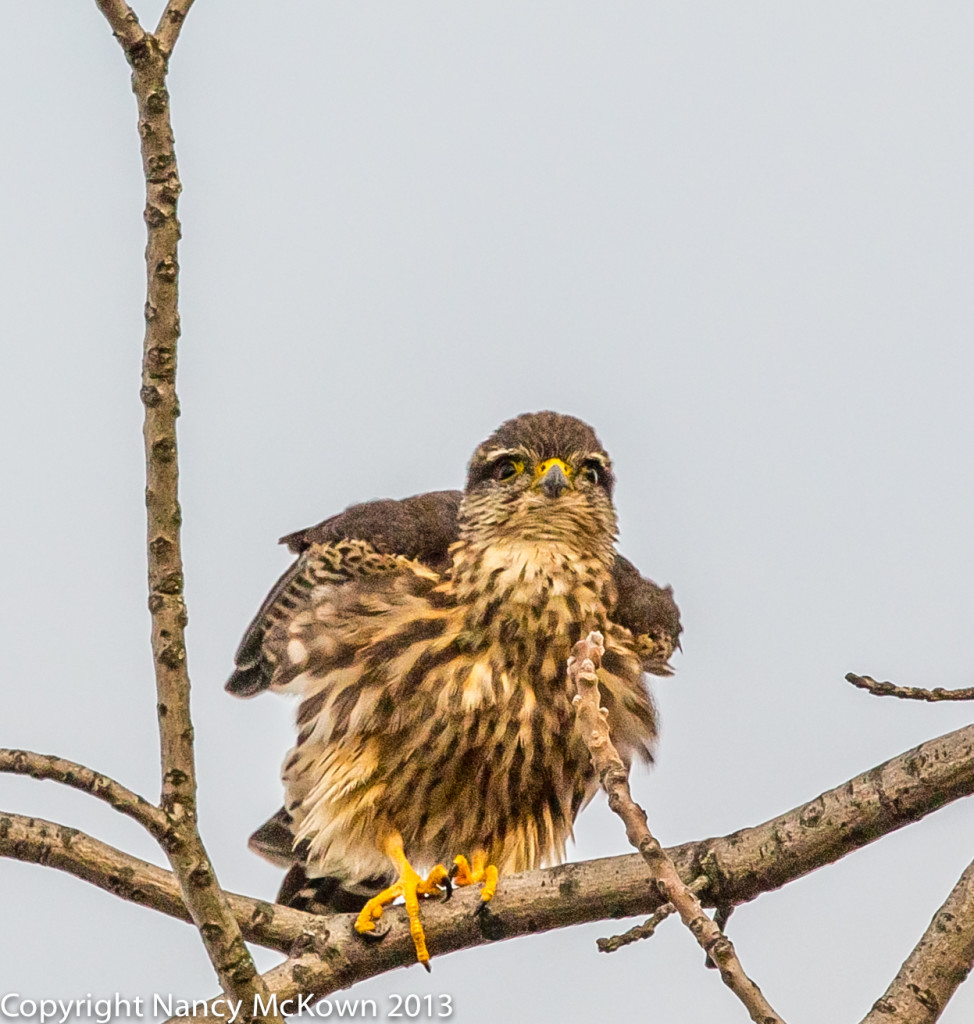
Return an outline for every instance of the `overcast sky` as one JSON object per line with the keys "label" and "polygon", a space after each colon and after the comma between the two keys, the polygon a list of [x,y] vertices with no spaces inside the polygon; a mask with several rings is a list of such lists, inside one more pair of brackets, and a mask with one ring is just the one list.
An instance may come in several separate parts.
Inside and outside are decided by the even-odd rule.
{"label": "overcast sky", "polygon": [[[172,61],[171,94],[183,194],[180,445],[189,631],[204,837],[226,887],[269,899],[280,874],[246,850],[246,835],[280,804],[279,766],[291,739],[291,704],[278,696],[236,702],[222,690],[241,631],[288,557],[275,539],[357,501],[461,485],[470,452],[502,419],[551,407],[591,421],[616,461],[622,550],[653,578],[674,584],[687,632],[674,678],[655,682],[663,724],[657,767],[633,783],[666,845],[753,825],[970,718],[971,706],[927,706],[870,698],[842,681],[849,670],[919,686],[971,686],[974,558],[971,397],[974,383],[974,9],[969,3],[837,2],[424,2],[197,0]],[[159,772],[145,585],[139,382],[144,277],[141,167],[127,64],[92,0],[6,5],[0,44],[3,543],[1,745],[61,753],[156,798]],[[788,1022],[857,1021],[880,995],[973,855],[974,809],[965,801],[737,911],[728,928],[745,966]],[[591,1021],[616,1013],[652,1024],[743,1022],[747,1017],[676,921],[650,940],[606,957],[593,944],[618,925],[593,925],[434,959],[432,976],[413,966],[354,989],[388,1009],[390,992],[450,993],[457,1023]],[[211,968],[192,930],[48,869],[1,860],[0,989],[38,998],[165,993],[188,999],[216,994]],[[141,829],[86,796],[27,779],[0,777],[0,808],[61,821],[162,864]],[[627,852],[622,827],[600,803],[581,816],[572,859]],[[941,1019],[955,1024],[974,1018],[974,984],[967,984]],[[139,5],[151,26],[163,4]]]}

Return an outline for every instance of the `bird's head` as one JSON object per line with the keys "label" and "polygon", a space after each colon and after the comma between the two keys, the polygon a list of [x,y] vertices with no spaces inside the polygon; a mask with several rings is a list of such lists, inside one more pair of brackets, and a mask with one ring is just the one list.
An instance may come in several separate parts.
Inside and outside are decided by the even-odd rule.
{"label": "bird's head", "polygon": [[548,411],[521,415],[504,423],[476,449],[471,459],[460,517],[461,537],[477,546],[502,544],[513,541],[562,543],[572,550],[611,558],[616,531],[616,517],[612,499],[614,480],[610,459],[592,428],[577,418]]}

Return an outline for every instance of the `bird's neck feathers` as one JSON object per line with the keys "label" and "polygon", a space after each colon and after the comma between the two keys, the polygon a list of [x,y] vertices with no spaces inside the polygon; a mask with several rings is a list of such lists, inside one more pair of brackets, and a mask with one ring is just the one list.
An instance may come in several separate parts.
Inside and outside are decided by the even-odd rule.
{"label": "bird's neck feathers", "polygon": [[559,549],[582,558],[598,558],[610,569],[613,563],[617,523],[614,509],[608,497],[593,498],[578,491],[570,491],[553,500],[536,490],[503,496],[492,492],[474,492],[464,497],[458,516],[459,541],[450,548],[455,564],[458,553],[514,546],[529,543],[542,548]]}
{"label": "bird's neck feathers", "polygon": [[498,514],[496,503],[466,498],[460,514],[460,538],[451,548],[452,562],[451,583],[457,600],[468,607],[472,627],[508,634],[515,625],[537,630],[540,623],[547,635],[574,633],[580,628],[603,628],[607,610],[615,601],[611,570],[614,561],[615,515],[610,504],[600,508],[572,493],[553,500],[529,495],[505,515]]}

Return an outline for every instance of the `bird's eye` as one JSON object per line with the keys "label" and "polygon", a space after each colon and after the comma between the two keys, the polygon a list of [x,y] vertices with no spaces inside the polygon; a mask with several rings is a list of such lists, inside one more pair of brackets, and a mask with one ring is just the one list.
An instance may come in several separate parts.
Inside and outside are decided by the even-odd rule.
{"label": "bird's eye", "polygon": [[524,470],[524,463],[510,458],[503,458],[496,463],[493,472],[493,479],[500,481],[510,481]]}
{"label": "bird's eye", "polygon": [[595,460],[589,460],[581,466],[580,475],[582,479],[591,484],[599,484],[603,482],[604,467]]}

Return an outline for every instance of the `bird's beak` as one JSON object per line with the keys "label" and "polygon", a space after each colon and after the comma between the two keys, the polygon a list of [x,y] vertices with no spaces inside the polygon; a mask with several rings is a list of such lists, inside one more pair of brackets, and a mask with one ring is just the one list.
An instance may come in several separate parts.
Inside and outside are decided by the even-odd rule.
{"label": "bird's beak", "polygon": [[535,487],[541,490],[550,499],[556,498],[571,486],[572,469],[560,459],[550,459],[537,466]]}

